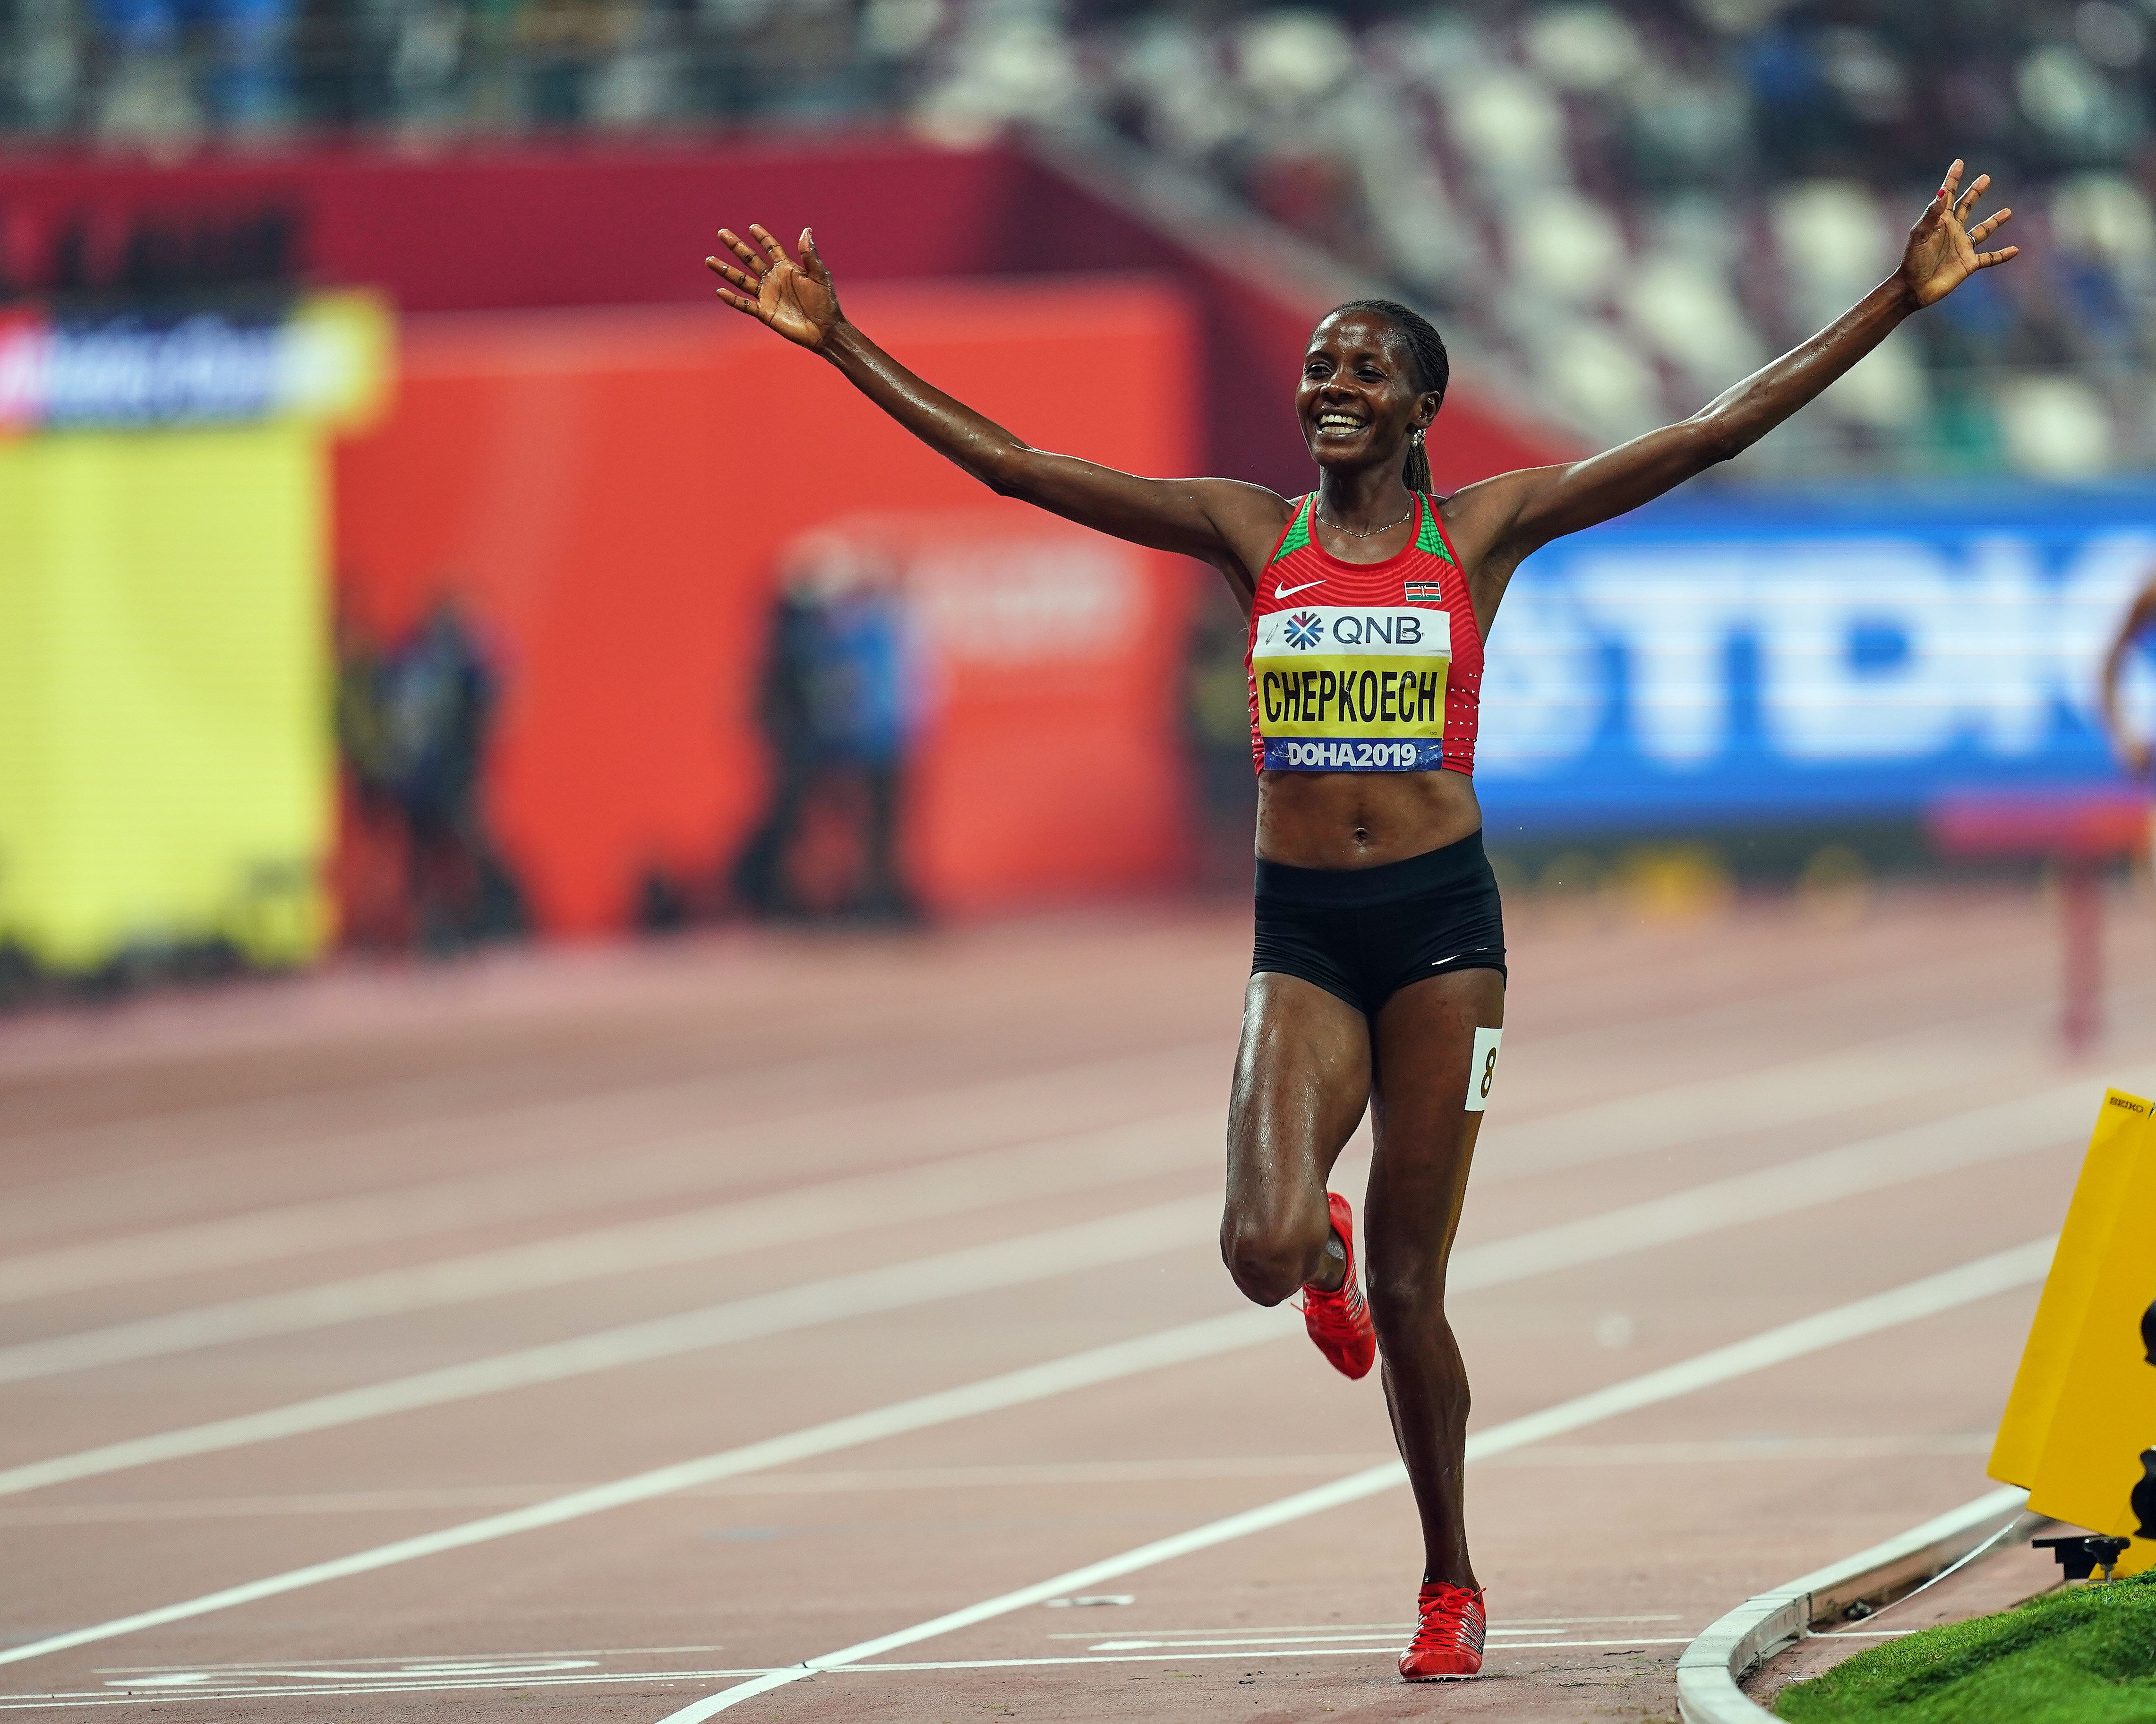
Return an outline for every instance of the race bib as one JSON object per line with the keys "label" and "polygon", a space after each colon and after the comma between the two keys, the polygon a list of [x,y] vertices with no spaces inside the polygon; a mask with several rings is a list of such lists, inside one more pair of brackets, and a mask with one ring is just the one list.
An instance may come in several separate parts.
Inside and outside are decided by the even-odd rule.
{"label": "race bib", "polygon": [[1494,1081],[1502,1034],[1502,1028],[1480,1027],[1475,1030],[1465,1111],[1486,1111]]}
{"label": "race bib", "polygon": [[1440,609],[1312,606],[1266,613],[1258,618],[1251,664],[1265,767],[1291,770],[1403,771],[1435,769],[1442,764],[1446,685],[1450,654],[1450,616]]}

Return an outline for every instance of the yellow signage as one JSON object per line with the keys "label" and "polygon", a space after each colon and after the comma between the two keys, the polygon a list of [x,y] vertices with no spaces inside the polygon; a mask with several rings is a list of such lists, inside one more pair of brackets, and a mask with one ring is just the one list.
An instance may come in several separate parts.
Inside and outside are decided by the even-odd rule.
{"label": "yellow signage", "polygon": [[330,926],[322,875],[331,834],[333,782],[326,613],[327,451],[315,426],[290,418],[250,425],[151,431],[77,431],[0,442],[0,938],[47,970],[85,973],[137,952],[215,945],[265,964],[300,962],[319,950]]}
{"label": "yellow signage", "polygon": [[1299,610],[1268,613],[1259,617],[1252,644],[1251,671],[1267,767],[1324,770],[1409,770],[1441,765],[1450,644],[1449,613],[1440,609],[1409,606],[1394,608],[1312,605]]}
{"label": "yellow signage", "polygon": [[2141,1454],[2156,1445],[2156,1363],[2151,1363],[2143,1323],[2156,1301],[2156,1108],[2146,1099],[2112,1090],[2105,1098],[1988,1469],[1994,1479],[2028,1488],[2031,1509],[2090,1532],[2134,1538],[2118,1571],[2132,1573],[2156,1566],[2156,1539],[2133,1537],[2141,1524],[2131,1500],[2145,1475]]}

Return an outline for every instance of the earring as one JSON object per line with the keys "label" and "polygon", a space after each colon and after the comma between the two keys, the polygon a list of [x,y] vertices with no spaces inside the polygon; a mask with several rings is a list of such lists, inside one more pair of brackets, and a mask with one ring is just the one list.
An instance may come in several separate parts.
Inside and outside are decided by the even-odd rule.
{"label": "earring", "polygon": [[1424,445],[1424,431],[1421,428],[1417,428],[1413,434],[1412,439],[1414,445],[1419,449]]}

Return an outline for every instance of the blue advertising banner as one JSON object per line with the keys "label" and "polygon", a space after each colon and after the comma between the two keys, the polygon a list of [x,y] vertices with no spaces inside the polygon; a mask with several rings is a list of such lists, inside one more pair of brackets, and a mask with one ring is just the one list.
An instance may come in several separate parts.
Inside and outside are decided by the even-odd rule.
{"label": "blue advertising banner", "polygon": [[390,364],[391,323],[387,305],[367,293],[346,291],[286,297],[256,305],[62,311],[28,304],[0,309],[0,434],[73,430],[167,428],[296,418],[346,422],[365,418],[377,404]]}
{"label": "blue advertising banner", "polygon": [[[1865,489],[1823,493],[1727,491],[1677,497],[1538,552],[1516,574],[1490,639],[1476,772],[1492,835],[1553,829],[1917,814],[1943,793],[2113,786],[2121,782],[2097,715],[2102,659],[2133,593],[2156,571],[2156,485],[2099,489]],[[2144,654],[2128,673],[2128,709],[2144,726],[2156,721],[2156,671]]]}

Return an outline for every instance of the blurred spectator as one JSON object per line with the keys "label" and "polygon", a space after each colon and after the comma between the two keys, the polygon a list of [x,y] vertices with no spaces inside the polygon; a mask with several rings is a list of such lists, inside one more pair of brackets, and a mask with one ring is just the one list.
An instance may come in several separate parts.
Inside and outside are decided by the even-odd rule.
{"label": "blurred spectator", "polygon": [[1996,177],[2034,261],[1887,345],[1807,416],[1744,457],[1753,474],[1958,472],[2005,466],[2039,478],[2156,464],[2156,219],[2148,193],[2156,100],[2156,21],[2130,0],[1578,0],[1500,8],[1379,0],[1276,6],[1238,0],[1,0],[0,132],[85,130],[166,143],[290,123],[420,132],[901,121],[949,141],[978,141],[1013,124],[1143,147],[1430,305],[1488,377],[1505,376],[1529,409],[1604,441],[1692,410],[1765,356],[1795,343],[1877,280],[1952,154]]}
{"label": "blurred spectator", "polygon": [[521,895],[486,829],[482,797],[487,741],[495,703],[495,680],[480,647],[454,603],[444,598],[403,646],[385,654],[368,636],[349,628],[341,630],[336,717],[339,738],[363,818],[391,812],[403,831],[407,906],[413,935],[423,951],[443,956],[480,942],[520,936],[527,924]]}
{"label": "blurred spectator", "polygon": [[[758,697],[758,719],[769,747],[772,777],[767,810],[733,865],[732,883],[740,901],[757,916],[783,916],[821,911],[877,920],[911,921],[919,912],[899,858],[906,766],[916,705],[906,617],[892,568],[875,553],[835,538],[819,536],[794,551],[774,605]],[[849,882],[819,902],[802,884],[803,853],[812,824],[851,850]]]}
{"label": "blurred spectator", "polygon": [[99,130],[109,137],[171,142],[207,126],[233,135],[256,135],[280,129],[293,121],[291,46],[298,13],[294,0],[99,0],[97,11],[112,63],[100,109]]}
{"label": "blurred spectator", "polygon": [[528,0],[516,18],[515,37],[523,51],[528,85],[526,110],[536,126],[555,130],[578,126],[588,117],[591,85],[598,65],[616,41],[624,20],[620,11],[605,0]]}

